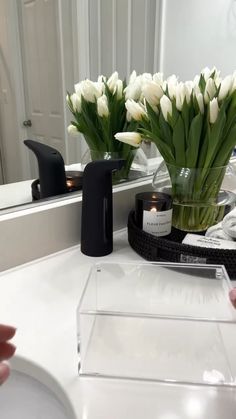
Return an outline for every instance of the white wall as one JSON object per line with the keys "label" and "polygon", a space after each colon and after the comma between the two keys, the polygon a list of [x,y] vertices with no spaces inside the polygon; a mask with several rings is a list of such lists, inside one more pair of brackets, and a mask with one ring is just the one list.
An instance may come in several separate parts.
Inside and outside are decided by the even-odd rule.
{"label": "white wall", "polygon": [[211,68],[214,65],[221,70],[223,76],[233,72],[236,68],[236,0],[163,0],[163,22],[162,45],[162,53],[161,66],[166,76],[174,73],[184,80],[190,79],[202,69],[207,66]]}
{"label": "white wall", "polygon": [[159,12],[160,0],[84,0],[88,7],[88,26],[89,56],[88,54],[89,77],[94,80],[101,74],[108,75],[117,70],[121,78],[127,77],[134,69],[138,72],[153,72],[155,68],[159,65],[157,52],[159,41]]}

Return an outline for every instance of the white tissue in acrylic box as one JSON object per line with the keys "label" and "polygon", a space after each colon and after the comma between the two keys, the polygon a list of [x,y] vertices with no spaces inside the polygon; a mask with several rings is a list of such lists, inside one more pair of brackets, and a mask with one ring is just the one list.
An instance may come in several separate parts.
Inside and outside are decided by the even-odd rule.
{"label": "white tissue in acrylic box", "polygon": [[224,267],[219,265],[199,265],[164,263],[153,263],[105,263],[95,264],[92,268],[77,311],[78,337],[80,375],[99,376],[170,382],[230,385],[235,385],[236,371],[235,355],[236,351],[236,335],[233,346],[231,337],[236,333],[236,313],[229,301],[228,294],[231,284]]}

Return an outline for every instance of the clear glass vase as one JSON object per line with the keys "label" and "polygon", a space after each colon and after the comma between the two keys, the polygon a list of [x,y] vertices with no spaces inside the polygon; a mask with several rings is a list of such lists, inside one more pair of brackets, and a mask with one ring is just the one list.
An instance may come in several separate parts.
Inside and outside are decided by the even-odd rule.
{"label": "clear glass vase", "polygon": [[[146,175],[145,168],[145,164],[148,165],[143,156],[143,152],[141,155],[139,148],[138,150],[130,150],[125,152],[113,151],[102,151],[90,149],[87,149],[83,156],[81,161],[82,169],[90,162],[96,160],[100,160],[104,159],[108,160],[113,159],[117,159],[121,158],[125,160],[124,166],[120,170],[113,172],[113,183],[117,183],[135,179]],[[131,174],[131,168],[133,165],[134,169]]]}
{"label": "clear glass vase", "polygon": [[181,230],[192,232],[200,232],[221,221],[226,213],[232,209],[235,205],[236,199],[234,188],[236,189],[236,172],[234,167],[230,164],[227,166],[212,168],[195,168],[177,167],[163,163],[158,169],[154,176],[153,183],[154,189],[168,192],[172,195],[173,201],[173,212],[172,225]]}

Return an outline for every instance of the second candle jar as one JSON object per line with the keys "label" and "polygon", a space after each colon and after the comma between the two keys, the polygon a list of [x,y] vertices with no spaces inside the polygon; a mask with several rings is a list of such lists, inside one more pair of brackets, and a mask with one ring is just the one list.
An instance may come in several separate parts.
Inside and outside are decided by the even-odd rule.
{"label": "second candle jar", "polygon": [[135,219],[137,226],[146,232],[156,236],[165,236],[171,233],[172,210],[172,199],[170,195],[164,193],[154,192],[144,192],[135,195]]}

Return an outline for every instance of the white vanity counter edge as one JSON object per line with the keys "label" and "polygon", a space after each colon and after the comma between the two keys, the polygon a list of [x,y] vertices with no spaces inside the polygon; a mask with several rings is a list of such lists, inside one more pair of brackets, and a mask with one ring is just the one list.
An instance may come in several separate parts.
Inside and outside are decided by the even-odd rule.
{"label": "white vanity counter edge", "polygon": [[[114,240],[114,250],[112,254],[103,258],[92,258],[81,254],[79,245],[49,256],[6,271],[0,274],[0,292],[1,296],[0,313],[0,323],[12,324],[18,328],[14,342],[17,346],[16,357],[12,364],[21,369],[24,364],[18,357],[22,357],[35,365],[36,373],[27,370],[22,372],[30,373],[37,378],[37,366],[41,367],[54,378],[55,382],[48,380],[47,374],[40,374],[40,380],[50,387],[61,399],[64,391],[72,404],[77,418],[101,418],[105,419],[118,418],[115,414],[111,416],[107,412],[111,413],[113,408],[112,401],[114,389],[123,392],[124,387],[121,382],[114,383],[104,380],[78,379],[78,368],[76,330],[76,311],[84,285],[88,276],[89,271],[93,263],[102,260],[128,261],[141,259],[128,245],[125,230],[115,233]],[[97,416],[86,415],[97,406]],[[56,382],[63,391],[59,392]]]}

